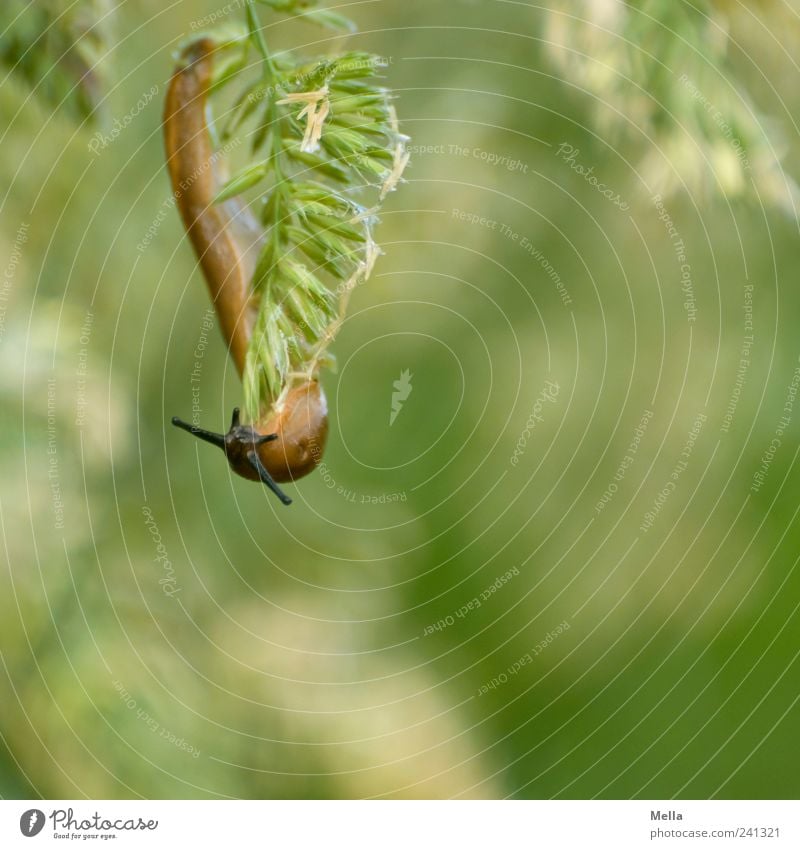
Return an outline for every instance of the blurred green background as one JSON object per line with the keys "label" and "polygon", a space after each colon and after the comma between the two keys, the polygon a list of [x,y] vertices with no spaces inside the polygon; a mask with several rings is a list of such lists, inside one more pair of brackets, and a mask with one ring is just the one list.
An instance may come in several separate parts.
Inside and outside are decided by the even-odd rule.
{"label": "blurred green background", "polygon": [[[794,191],[771,153],[799,173],[797,16],[790,3],[693,4],[723,17],[731,33],[721,71],[670,29],[623,37],[616,3],[592,3],[598,19],[570,18],[568,3],[377,1],[341,6],[361,27],[348,45],[388,57],[387,79],[414,153],[406,184],[388,199],[377,236],[385,252],[369,285],[359,288],[334,349],[340,369],[323,377],[333,424],[323,469],[289,489],[296,503],[286,510],[264,489],[232,476],[218,453],[168,426],[170,416],[191,414],[195,349],[204,343],[199,400],[203,425],[219,431],[242,392],[217,330],[206,331],[209,298],[170,198],[160,138],[160,109],[176,46],[220,0],[117,3],[97,126],[55,107],[20,74],[3,71],[0,89],[1,213],[0,530],[0,794],[4,797],[733,797],[797,797],[800,681],[798,424],[798,231]],[[270,45],[317,54],[342,43],[305,22],[275,23],[264,11]],[[104,148],[91,151],[94,132],[109,133],[155,85],[156,93]],[[392,384],[409,369],[413,389],[391,426]],[[749,114],[749,97],[770,120],[726,130],[725,116]],[[747,129],[750,166],[740,172],[730,150]],[[0,18],[5,40],[19,21]]]}

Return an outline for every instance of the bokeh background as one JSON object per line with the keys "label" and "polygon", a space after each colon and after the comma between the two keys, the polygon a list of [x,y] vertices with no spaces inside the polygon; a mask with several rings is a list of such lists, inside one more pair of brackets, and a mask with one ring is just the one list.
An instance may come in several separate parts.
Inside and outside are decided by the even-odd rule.
{"label": "bokeh background", "polygon": [[[413,156],[406,183],[387,202],[377,236],[385,252],[370,283],[356,291],[335,349],[339,372],[324,375],[333,424],[324,468],[290,489],[296,503],[286,510],[266,490],[232,476],[219,453],[167,425],[198,401],[204,425],[220,430],[242,396],[170,196],[160,137],[160,111],[177,44],[210,14],[242,15],[217,0],[81,4],[108,27],[82,56],[101,61],[89,95],[100,105],[90,121],[75,100],[70,66],[24,50],[37,4],[3,3],[0,32],[6,64],[0,77],[0,363],[0,533],[0,794],[4,797],[442,797],[613,798],[797,797],[800,726],[799,448],[798,225],[792,174],[800,174],[798,10],[789,2],[512,2],[508,0],[374,0],[341,6],[361,27],[348,46],[383,55]],[[308,23],[280,20],[263,11],[272,48],[325,54],[343,43]],[[390,425],[394,384],[408,369],[412,390]],[[102,148],[91,140],[124,125]],[[202,362],[199,384],[191,382],[198,348]]]}

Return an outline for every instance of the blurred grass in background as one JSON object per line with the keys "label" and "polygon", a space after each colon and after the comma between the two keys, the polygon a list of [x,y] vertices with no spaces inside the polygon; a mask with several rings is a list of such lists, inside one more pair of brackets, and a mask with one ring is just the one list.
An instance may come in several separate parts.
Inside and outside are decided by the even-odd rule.
{"label": "blurred grass in background", "polygon": [[[600,93],[553,60],[553,32],[574,32],[576,49],[601,49],[576,20],[549,18],[566,4],[375,2],[347,6],[362,30],[348,44],[389,58],[387,76],[414,153],[407,183],[389,202],[377,235],[386,252],[369,284],[358,289],[335,349],[340,370],[322,377],[333,412],[325,468],[291,489],[296,504],[286,511],[266,490],[233,478],[219,454],[167,426],[193,409],[191,374],[200,350],[202,423],[219,431],[242,394],[218,331],[207,332],[207,293],[171,203],[160,138],[160,107],[177,42],[220,3],[120,3],[102,131],[130,113],[154,85],[159,92],[111,142],[94,154],[93,132],[47,105],[12,74],[1,84],[2,256],[7,258],[2,326],[0,515],[5,566],[0,576],[0,794],[5,797],[453,797],[797,797],[796,742],[799,735],[798,408],[784,412],[798,363],[797,224],[790,199],[715,177],[731,164],[724,155],[693,183],[697,163],[666,148],[674,185],[664,183],[664,207],[686,249],[684,263],[654,203],[646,163],[660,148],[652,136],[595,120]],[[792,6],[716,4],[732,15],[730,66],[783,137],[788,171],[798,174],[796,23]],[[270,45],[321,54],[339,42],[305,23],[282,23],[267,30]],[[391,426],[392,385],[408,369],[413,390]],[[671,53],[667,72],[676,78],[698,62],[689,44]],[[760,489],[751,488],[784,414],[789,417]],[[527,424],[548,380],[560,387],[531,430]],[[661,116],[673,143],[695,150],[688,130]],[[696,319],[686,310],[681,265],[689,265]],[[610,202],[574,165],[589,169],[621,202]],[[751,356],[738,389],[741,352],[751,334]],[[641,530],[660,493],[668,491],[650,528]],[[632,455],[635,430],[652,413]]]}

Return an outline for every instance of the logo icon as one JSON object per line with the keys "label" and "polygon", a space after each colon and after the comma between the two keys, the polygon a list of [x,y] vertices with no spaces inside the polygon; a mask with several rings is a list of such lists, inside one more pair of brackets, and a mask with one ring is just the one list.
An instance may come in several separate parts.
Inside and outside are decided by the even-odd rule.
{"label": "logo icon", "polygon": [[20,818],[20,828],[21,832],[24,836],[31,837],[38,835],[44,826],[45,822],[45,815],[40,809],[31,809],[24,812]]}
{"label": "logo icon", "polygon": [[413,388],[411,382],[412,375],[408,369],[401,372],[399,379],[393,382],[393,386],[395,390],[392,395],[391,410],[389,424],[393,425],[402,408],[404,403],[410,395]]}

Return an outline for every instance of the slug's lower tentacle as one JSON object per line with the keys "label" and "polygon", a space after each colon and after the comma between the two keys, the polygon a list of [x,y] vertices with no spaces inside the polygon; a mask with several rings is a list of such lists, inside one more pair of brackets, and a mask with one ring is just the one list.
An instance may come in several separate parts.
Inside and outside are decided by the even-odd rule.
{"label": "slug's lower tentacle", "polygon": [[250,451],[247,456],[251,466],[259,476],[260,480],[279,498],[283,504],[287,506],[291,505],[292,501],[278,486],[262,463],[256,451]]}

